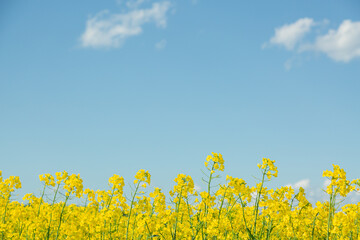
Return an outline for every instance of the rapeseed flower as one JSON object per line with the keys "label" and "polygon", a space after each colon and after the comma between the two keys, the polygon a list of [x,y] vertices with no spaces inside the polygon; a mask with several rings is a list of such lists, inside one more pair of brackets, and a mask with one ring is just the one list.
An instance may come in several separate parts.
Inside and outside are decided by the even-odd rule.
{"label": "rapeseed flower", "polygon": [[[208,185],[207,191],[196,192],[192,177],[185,174],[178,174],[174,180],[175,184],[170,192],[169,200],[159,187],[146,195],[152,178],[149,172],[142,169],[136,172],[133,191],[129,200],[124,195],[125,179],[115,173],[108,181],[109,188],[104,190],[83,189],[83,182],[79,174],[70,174],[65,171],[52,174],[41,174],[38,179],[45,185],[40,196],[30,193],[23,197],[24,203],[11,200],[14,192],[21,187],[20,177],[13,176],[4,179],[0,170],[0,239],[134,239],[219,239],[337,239],[360,239],[360,203],[356,203],[340,206],[337,199],[346,197],[352,190],[360,191],[360,179],[349,180],[346,177],[346,172],[337,165],[333,165],[333,171],[325,170],[322,175],[329,179],[330,183],[325,190],[329,195],[329,201],[318,202],[313,206],[306,197],[305,189],[301,188],[297,191],[289,186],[280,187],[272,189],[267,187],[267,182],[279,174],[274,161],[264,157],[258,166],[261,171],[260,181],[250,186],[244,179],[227,175],[224,184],[214,184],[215,174],[224,171],[224,159],[220,153],[213,153],[206,158],[205,165],[207,171],[205,181]],[[49,196],[49,189],[54,190],[54,196]],[[82,204],[71,204],[72,199]]]}

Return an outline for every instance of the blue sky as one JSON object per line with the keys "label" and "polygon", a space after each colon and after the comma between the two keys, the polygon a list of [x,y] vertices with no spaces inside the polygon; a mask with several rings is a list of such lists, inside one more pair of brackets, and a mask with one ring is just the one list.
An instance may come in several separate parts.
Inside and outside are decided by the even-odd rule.
{"label": "blue sky", "polygon": [[20,176],[24,188],[18,193],[37,192],[42,188],[37,175],[65,170],[71,173],[81,173],[86,187],[105,189],[107,181],[115,172],[131,183],[137,170],[146,168],[152,175],[152,186],[170,190],[177,173],[190,174],[201,189],[201,172],[206,156],[212,152],[222,153],[225,160],[225,175],[243,178],[252,185],[258,172],[256,165],[264,157],[276,160],[280,176],[268,185],[273,186],[302,184],[314,193],[323,186],[322,171],[337,163],[346,170],[349,178],[359,178],[360,132],[360,1],[304,1],[300,2],[280,1],[225,1],[186,0],[152,1],[148,0],[70,1],[1,1],[0,6],[0,149],[1,169],[5,177],[12,175]]}

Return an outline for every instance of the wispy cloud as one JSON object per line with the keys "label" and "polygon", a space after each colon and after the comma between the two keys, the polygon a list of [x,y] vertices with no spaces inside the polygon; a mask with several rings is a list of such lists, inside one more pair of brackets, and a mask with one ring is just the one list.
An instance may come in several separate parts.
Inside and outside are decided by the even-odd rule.
{"label": "wispy cloud", "polygon": [[360,22],[353,22],[350,20],[344,20],[336,30],[330,29],[327,34],[317,37],[314,44],[309,45],[305,45],[299,49],[303,51],[306,50],[317,51],[325,53],[327,56],[336,61],[343,62],[348,62],[357,57],[360,57]]}
{"label": "wispy cloud", "polygon": [[360,193],[358,192],[352,192],[348,194],[347,199],[348,197],[348,202],[354,204],[358,203],[359,201],[360,203]]}
{"label": "wispy cloud", "polygon": [[290,70],[292,67],[292,59],[289,59],[285,61],[284,66],[286,70]]}
{"label": "wispy cloud", "polygon": [[308,179],[305,179],[301,180],[297,182],[293,185],[295,189],[297,189],[301,187],[305,189],[309,188],[310,184],[310,180]]}
{"label": "wispy cloud", "polygon": [[323,188],[325,189],[330,185],[331,181],[332,180],[326,179],[325,180],[323,184]]}
{"label": "wispy cloud", "polygon": [[166,39],[162,39],[162,40],[156,43],[155,46],[156,49],[160,50],[165,48],[167,44],[167,40]]}
{"label": "wispy cloud", "polygon": [[136,8],[138,7],[146,1],[144,0],[130,0],[126,2],[126,6],[130,8]]}
{"label": "wispy cloud", "polygon": [[150,1],[148,0],[116,0],[116,2],[120,5],[124,5],[129,8],[137,8],[143,4],[144,3]]}
{"label": "wispy cloud", "polygon": [[[299,190],[300,187],[304,188],[307,200],[313,204],[314,204],[318,201],[322,202],[329,201],[330,196],[325,192],[325,191],[327,187],[332,182],[328,179],[324,179],[323,183],[319,185],[313,187],[310,183],[310,179],[302,179],[295,183],[286,185],[287,186],[291,187],[295,190],[295,194],[297,194]],[[351,203],[356,203],[360,201],[360,192],[352,191],[354,192],[351,192],[344,198],[340,196],[336,196],[340,206]]]}
{"label": "wispy cloud", "polygon": [[[310,33],[315,27],[323,24],[315,22],[312,18],[302,18],[291,24],[286,24],[275,29],[274,37],[273,35],[269,41],[263,44],[263,48],[273,45],[283,46],[287,51],[292,51],[297,54],[307,51],[310,52],[319,52],[323,53],[333,60],[338,62],[342,62],[346,63],[360,56],[360,22],[354,22],[350,20],[344,20],[337,29],[328,29],[327,33],[323,34],[318,34],[312,41],[305,43],[304,40],[305,35]],[[284,66],[288,71],[292,66],[292,61],[291,59],[285,62]],[[327,21],[322,22],[327,24]]]}
{"label": "wispy cloud", "polygon": [[194,187],[195,191],[200,192],[201,191],[201,187],[200,186],[195,184]]}
{"label": "wispy cloud", "polygon": [[308,189],[310,186],[310,179],[303,179],[293,184],[289,184],[285,186],[290,186],[294,189],[297,190],[301,187],[305,189]]}
{"label": "wispy cloud", "polygon": [[270,40],[270,44],[280,45],[285,47],[288,51],[294,49],[295,45],[304,37],[304,35],[310,31],[312,26],[315,24],[313,19],[309,18],[302,18],[291,24],[287,24],[275,29],[275,34]]}
{"label": "wispy cloud", "polygon": [[191,0],[191,2],[194,6],[195,5],[199,3],[199,0]]}
{"label": "wispy cloud", "polygon": [[80,39],[81,44],[83,47],[102,48],[116,48],[121,46],[127,38],[141,34],[143,30],[142,28],[145,23],[155,23],[156,26],[160,28],[165,28],[167,24],[167,19],[166,15],[170,7],[170,2],[166,1],[162,2],[153,3],[151,8],[147,9],[136,9],[124,14],[111,14],[107,11],[103,11],[99,13],[94,17],[88,19],[85,30]]}

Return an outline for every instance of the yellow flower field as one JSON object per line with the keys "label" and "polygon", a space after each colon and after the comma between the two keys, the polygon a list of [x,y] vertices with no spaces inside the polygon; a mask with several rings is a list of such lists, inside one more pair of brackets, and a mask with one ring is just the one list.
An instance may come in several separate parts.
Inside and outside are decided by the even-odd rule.
{"label": "yellow flower field", "polygon": [[[327,188],[328,202],[317,202],[314,206],[308,201],[302,188],[297,192],[290,187],[282,187],[275,189],[268,189],[265,184],[273,177],[277,177],[278,172],[273,160],[264,158],[258,166],[262,173],[260,180],[256,186],[249,186],[243,179],[226,176],[226,183],[214,188],[213,180],[218,177],[218,173],[224,171],[224,161],[221,154],[213,153],[204,161],[207,172],[207,191],[199,192],[195,190],[192,178],[180,173],[175,179],[176,184],[167,199],[161,189],[157,188],[147,196],[144,191],[150,183],[151,177],[147,171],[141,170],[135,175],[134,188],[130,199],[126,199],[123,192],[125,183],[123,178],[115,174],[109,180],[110,190],[99,190],[83,189],[83,182],[79,175],[69,175],[66,171],[53,175],[47,174],[38,176],[44,185],[41,197],[26,193],[23,203],[10,200],[15,190],[22,187],[19,177],[2,178],[0,173],[0,239],[210,239],[355,239],[360,239],[360,212],[360,203],[345,205],[339,209],[337,203],[352,191],[359,191],[360,180],[347,180],[345,171],[335,164],[332,171],[327,170],[323,172],[323,177],[327,177],[331,182]],[[50,188],[54,190],[53,201],[45,201],[44,196]],[[71,199],[83,200],[83,205],[68,204]],[[63,200],[58,202],[59,196]]]}

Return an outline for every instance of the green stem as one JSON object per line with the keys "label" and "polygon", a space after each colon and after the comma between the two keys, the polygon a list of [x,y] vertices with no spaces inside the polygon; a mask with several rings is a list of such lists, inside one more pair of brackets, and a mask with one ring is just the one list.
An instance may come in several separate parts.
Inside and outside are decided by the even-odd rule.
{"label": "green stem", "polygon": [[42,194],[39,205],[38,212],[37,216],[39,216],[40,212],[40,208],[42,203],[44,194],[45,194],[46,184],[44,184],[44,188],[43,189]]}
{"label": "green stem", "polygon": [[315,216],[313,222],[312,226],[313,224],[312,230],[312,236],[311,240],[315,239],[314,238],[315,224],[316,219],[319,214],[319,211]]}
{"label": "green stem", "polygon": [[[6,220],[7,208],[10,201],[11,194],[10,192],[7,198],[4,212],[3,220],[3,224],[7,223],[6,222]],[[4,233],[2,233],[2,239],[4,239]]]}
{"label": "green stem", "polygon": [[66,204],[70,196],[71,195],[67,196],[66,195],[65,201],[60,214],[59,223],[57,230],[56,240],[58,239],[59,235],[59,231],[61,226],[63,214]]}
{"label": "green stem", "polygon": [[253,239],[253,235],[251,234],[250,230],[247,226],[247,223],[245,215],[245,205],[242,200],[241,195],[240,193],[239,196],[239,197],[241,205],[243,216],[245,227],[247,231],[250,236],[250,239]]}
{"label": "green stem", "polygon": [[266,172],[268,168],[268,166],[266,166],[265,170],[263,172],[261,184],[259,192],[257,194],[255,206],[254,212],[255,217],[254,224],[253,235],[255,235],[256,230],[256,226],[257,220],[259,209],[259,205],[261,194],[261,193],[263,186],[265,178]]}
{"label": "green stem", "polygon": [[330,196],[329,207],[328,219],[327,228],[327,238],[325,239],[329,240],[330,238],[330,231],[332,223],[332,219],[333,215],[335,201],[336,195],[336,193],[334,193],[334,188],[332,185],[332,192]]}
{"label": "green stem", "polygon": [[52,203],[52,205],[55,203],[57,194],[59,189],[60,184],[57,184],[57,189],[56,189]]}
{"label": "green stem", "polygon": [[223,198],[222,197],[221,203],[219,208],[218,223],[219,235],[220,233],[220,227],[221,213],[224,202],[226,196],[226,192],[228,189],[228,187],[226,187]]}
{"label": "green stem", "polygon": [[[216,163],[213,163],[210,172],[208,184],[208,199],[210,199],[211,193],[210,194],[211,182],[214,169],[214,164]],[[208,207],[206,203],[205,204],[205,216],[207,216],[208,212]],[[207,222],[205,222],[205,226],[204,224],[205,229],[207,229]],[[205,232],[205,239],[207,239],[207,235]]]}
{"label": "green stem", "polygon": [[188,198],[186,198],[186,204],[187,206],[189,219],[190,227],[192,231],[192,239],[194,239],[194,229],[192,221],[190,209],[190,205],[188,201]]}
{"label": "green stem", "polygon": [[[52,212],[50,215],[49,225],[47,231],[47,239],[50,239],[51,226],[52,216]],[[53,206],[56,200],[56,198],[59,188],[60,184],[57,184],[57,186],[54,196],[52,203]]]}
{"label": "green stem", "polygon": [[7,208],[10,201],[11,194],[9,193],[8,197],[7,197],[4,213],[3,220],[3,224],[5,224],[6,220]]}
{"label": "green stem", "polygon": [[126,230],[126,240],[128,239],[128,232],[130,220],[131,215],[134,202],[135,197],[136,195],[141,182],[142,181],[139,181],[136,187],[135,193],[133,194],[131,204],[129,213],[128,218]]}
{"label": "green stem", "polygon": [[177,227],[178,221],[178,215],[180,207],[181,200],[182,196],[182,192],[183,188],[181,188],[180,195],[178,198],[178,201],[176,205],[175,216],[176,214],[175,228],[173,238],[173,240],[176,240]]}
{"label": "green stem", "polygon": [[111,196],[107,205],[107,210],[110,206],[114,195],[115,188],[112,190]]}

